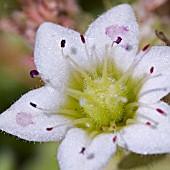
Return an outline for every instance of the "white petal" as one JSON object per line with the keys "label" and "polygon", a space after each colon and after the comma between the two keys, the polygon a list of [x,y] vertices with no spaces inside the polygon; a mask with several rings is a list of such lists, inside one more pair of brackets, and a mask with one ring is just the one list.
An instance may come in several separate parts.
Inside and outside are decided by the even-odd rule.
{"label": "white petal", "polygon": [[58,152],[58,157],[59,163],[61,170],[68,170],[72,169],[77,170],[98,170],[103,169],[103,168],[109,160],[116,150],[116,146],[113,142],[113,138],[114,136],[110,134],[106,134],[102,135],[96,137],[85,150],[84,153],[79,153],[82,151],[82,147],[86,147],[87,141],[89,140],[87,134],[83,130],[77,129],[71,129],[67,134],[65,139],[64,139],[59,147]]}
{"label": "white petal", "polygon": [[59,105],[63,103],[64,99],[64,98],[61,94],[50,87],[44,87],[31,91],[24,95],[8,109],[0,115],[0,128],[1,130],[29,141],[53,141],[60,140],[63,138],[66,128],[66,127],[55,128],[49,132],[45,129],[65,122],[66,120],[60,116],[56,114],[49,116],[45,115],[41,109],[35,108],[30,105],[30,102],[37,104],[37,107],[41,107],[41,108],[54,110],[56,113],[59,106]]}
{"label": "white petal", "polygon": [[[124,71],[128,68],[132,61],[134,56],[135,56],[138,48],[138,38],[139,30],[134,13],[132,9],[129,5],[125,4],[121,5],[119,5],[111,9],[102,15],[92,23],[86,33],[86,37],[87,37],[91,46],[94,46],[99,59],[103,58],[105,51],[106,45],[107,45],[111,46],[112,44],[117,38],[119,35],[122,39],[122,40],[120,44],[114,44],[112,48],[111,54],[119,68]],[[128,48],[129,46],[129,49],[125,49]],[[106,34],[107,31],[107,36]]]}
{"label": "white petal", "polygon": [[158,101],[163,97],[167,95],[170,91],[170,74],[165,74],[163,75],[159,76],[161,77],[156,77],[149,80],[145,83],[140,91],[139,96],[139,102],[142,102],[150,104],[154,103]]}
{"label": "white petal", "polygon": [[154,123],[151,121],[155,121],[159,124],[155,128],[141,123],[129,126],[124,129],[123,130],[118,137],[118,145],[127,148],[127,149],[136,153],[143,154],[152,154],[169,153],[170,151],[170,106],[165,103],[162,102],[158,104],[153,106],[153,107],[157,107],[162,109],[163,110],[167,113],[167,116],[164,116],[155,111],[151,109],[140,109],[140,113],[146,116],[148,118],[139,118],[140,121],[147,122]]}
{"label": "white petal", "polygon": [[65,48],[63,49],[64,51],[64,55],[66,56],[68,55],[77,62],[81,65],[87,65],[86,59],[87,59],[85,51],[85,49],[82,42],[81,41],[80,35],[79,33],[61,26],[51,23],[43,23],[38,30],[36,37],[36,41],[34,57],[35,57],[35,62],[37,69],[41,74],[43,79],[49,81],[58,88],[65,87],[70,75],[69,74],[68,65],[64,59],[63,58],[61,46],[61,40],[66,40]]}
{"label": "white petal", "polygon": [[[135,77],[140,76],[141,76],[147,73],[148,75],[150,72],[150,68],[153,67],[154,67],[154,71],[152,75],[154,78],[150,78],[144,85],[141,90],[140,95],[141,96],[139,100],[139,101],[149,103],[153,103],[159,100],[170,92],[170,47],[162,46],[158,46],[156,47],[152,47],[149,52],[145,55],[135,70],[134,75]],[[158,75],[161,74],[160,76],[155,77],[153,76]]]}

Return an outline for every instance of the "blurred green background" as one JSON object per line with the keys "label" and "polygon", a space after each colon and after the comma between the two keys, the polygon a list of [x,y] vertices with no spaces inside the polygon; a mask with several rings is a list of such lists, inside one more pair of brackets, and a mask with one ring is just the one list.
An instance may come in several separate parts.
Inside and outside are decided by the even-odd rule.
{"label": "blurred green background", "polygon": [[[34,0],[36,1],[28,0],[0,0],[0,79],[0,112],[4,111],[22,95],[31,89],[39,87],[43,84],[39,80],[30,78],[29,74],[30,70],[35,69],[33,61],[33,57],[34,37],[39,24],[44,21],[51,21],[77,30],[83,33],[94,18],[108,9],[117,4],[126,3],[132,4],[139,22],[141,31],[140,43],[140,47],[148,43],[155,45],[165,44],[155,34],[155,30],[162,30],[170,39],[170,7],[166,4],[170,4],[170,0],[140,0],[136,1],[132,0],[79,0],[76,1],[70,0]],[[0,170],[48,170],[59,169],[56,160],[56,156],[58,144],[56,143],[33,143],[27,142],[7,134],[0,133]],[[131,154],[129,156],[122,159],[114,158],[110,163],[106,169],[145,169],[158,170],[160,169],[169,170],[170,164],[170,159],[169,155],[162,155],[147,157]],[[37,11],[37,16],[39,13],[39,4],[54,2],[62,4],[61,9],[53,8],[46,11],[49,16],[44,16],[40,19],[33,16],[27,11]],[[56,15],[56,10],[60,11]]]}

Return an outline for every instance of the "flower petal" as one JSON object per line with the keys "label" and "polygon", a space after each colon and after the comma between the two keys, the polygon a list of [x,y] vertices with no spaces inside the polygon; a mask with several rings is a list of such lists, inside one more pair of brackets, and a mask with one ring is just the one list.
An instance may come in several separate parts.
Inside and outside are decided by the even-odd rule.
{"label": "flower petal", "polygon": [[170,92],[170,47],[162,46],[155,46],[157,47],[152,47],[148,52],[143,58],[135,70],[134,75],[136,77],[142,76],[145,74],[150,74],[150,70],[152,66],[154,69],[154,70],[151,76],[152,78],[149,79],[143,86],[139,95],[140,97],[139,101],[142,102],[149,103],[153,103],[159,100]]}
{"label": "flower petal", "polygon": [[[55,90],[50,87],[46,87],[48,86],[31,91],[24,95],[8,109],[0,115],[0,128],[1,130],[29,141],[53,141],[60,140],[63,138],[66,128],[66,127],[55,128],[51,131],[47,131],[46,127],[47,128],[66,122],[66,120],[57,114],[57,109],[62,102],[63,104],[64,96]],[[35,108],[30,105],[30,101],[31,102],[35,104],[39,107],[46,109],[54,110],[55,114],[47,116],[50,112],[49,113],[45,113],[45,111]]]}
{"label": "flower petal", "polygon": [[[138,119],[142,122],[143,120],[143,123],[140,124],[140,123],[126,127],[118,136],[117,144],[125,148],[136,153],[143,154],[154,154],[169,153],[170,151],[170,106],[165,103],[161,102],[158,104],[151,107],[156,107],[160,108],[166,112],[167,114],[166,116],[162,115],[159,113],[151,109],[147,108],[142,108],[140,109],[140,113],[146,117],[140,118]],[[158,123],[154,128],[152,125],[154,120]],[[151,124],[150,126],[145,124],[148,120]]]}
{"label": "flower petal", "polygon": [[134,13],[131,7],[127,4],[123,4],[115,7],[111,9],[102,15],[91,24],[85,35],[88,39],[91,46],[94,47],[97,54],[100,59],[104,57],[106,46],[107,45],[111,46],[113,42],[117,40],[118,37],[122,38],[122,42],[114,43],[111,52],[111,56],[113,56],[114,60],[118,66],[122,71],[124,71],[128,68],[137,52],[138,48],[138,38],[139,30]]}
{"label": "flower petal", "polygon": [[[64,57],[68,55],[82,66],[87,64],[86,60],[87,60],[85,49],[82,42],[81,43],[80,33],[76,32],[73,30],[51,23],[43,23],[38,30],[36,37],[36,41],[34,57],[36,66],[42,77],[45,81],[49,81],[55,86],[60,88],[65,86],[69,78],[70,74],[69,75],[68,63]],[[63,49],[64,53],[63,57],[62,51],[61,44],[62,39],[66,41],[65,46]]]}
{"label": "flower petal", "polygon": [[65,139],[64,139],[59,147],[58,152],[58,157],[60,168],[63,170],[68,170],[72,169],[77,170],[92,170],[96,169],[99,170],[103,168],[109,160],[116,150],[116,146],[113,142],[113,140],[112,140],[114,136],[110,134],[106,134],[98,136],[92,140],[92,141],[84,151],[81,149],[86,146],[89,139],[87,135],[83,130],[77,129],[73,129],[69,130],[67,134]]}

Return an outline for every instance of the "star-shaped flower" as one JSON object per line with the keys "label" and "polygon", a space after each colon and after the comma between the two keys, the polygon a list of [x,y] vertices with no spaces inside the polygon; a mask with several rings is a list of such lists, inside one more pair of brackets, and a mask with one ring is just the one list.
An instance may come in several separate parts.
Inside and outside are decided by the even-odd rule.
{"label": "star-shaped flower", "polygon": [[75,169],[94,170],[102,169],[107,163],[111,157],[115,154],[117,145],[136,153],[143,154],[153,154],[166,153],[170,152],[170,107],[165,103],[159,100],[170,92],[170,48],[165,46],[150,47],[148,44],[138,52],[138,26],[133,11],[129,5],[124,4],[113,8],[102,15],[90,25],[84,36],[72,30],[50,23],[45,23],[41,25],[37,33],[35,51],[35,63],[38,71],[34,70],[30,73],[32,77],[40,76],[45,81],[45,86],[29,92],[23,96],[0,116],[0,129],[8,133],[12,134],[29,141],[61,141],[58,151],[57,157],[59,162],[60,168],[64,170]]}

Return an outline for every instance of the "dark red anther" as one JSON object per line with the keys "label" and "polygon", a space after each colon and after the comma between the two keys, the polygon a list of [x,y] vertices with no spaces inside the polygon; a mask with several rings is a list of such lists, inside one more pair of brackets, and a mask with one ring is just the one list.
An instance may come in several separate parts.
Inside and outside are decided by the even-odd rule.
{"label": "dark red anther", "polygon": [[161,114],[165,114],[165,112],[159,108],[158,108],[155,110]]}
{"label": "dark red anther", "polygon": [[30,105],[35,108],[38,106],[34,103],[30,102]]}
{"label": "dark red anther", "polygon": [[82,154],[84,154],[86,148],[84,147],[83,146],[80,152]]}
{"label": "dark red anther", "polygon": [[148,44],[142,48],[142,51],[146,51],[150,46],[150,44]]}
{"label": "dark red anther", "polygon": [[113,139],[113,142],[116,143],[117,137],[116,135]]}
{"label": "dark red anther", "polygon": [[117,37],[117,40],[113,42],[116,42],[114,43],[119,44],[122,40],[122,38],[121,37]]}
{"label": "dark red anther", "polygon": [[33,78],[37,77],[39,74],[40,73],[36,70],[31,70],[30,72],[30,76]]}
{"label": "dark red anther", "polygon": [[66,40],[62,39],[64,40],[61,40],[61,48],[64,48],[66,43]]}
{"label": "dark red anther", "polygon": [[150,74],[152,74],[154,70],[154,67],[151,67],[150,70]]}
{"label": "dark red anther", "polygon": [[150,122],[146,122],[147,127],[148,126],[151,126],[151,123]]}
{"label": "dark red anther", "polygon": [[47,131],[49,131],[53,130],[53,127],[49,127],[51,128],[46,128]]}
{"label": "dark red anther", "polygon": [[82,34],[80,35],[82,43],[85,44],[86,41],[85,40],[84,36]]}

